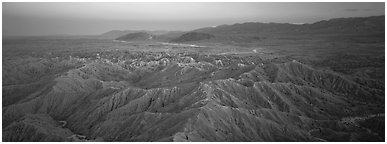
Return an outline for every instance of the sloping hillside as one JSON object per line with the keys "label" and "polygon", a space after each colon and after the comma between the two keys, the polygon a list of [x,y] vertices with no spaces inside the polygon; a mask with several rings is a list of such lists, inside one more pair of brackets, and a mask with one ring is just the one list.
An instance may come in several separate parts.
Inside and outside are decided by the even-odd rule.
{"label": "sloping hillside", "polygon": [[351,18],[339,18],[317,22],[312,24],[304,25],[303,26],[304,32],[308,30],[312,32],[333,33],[380,33],[385,31],[385,17],[384,15],[382,16],[363,17]]}
{"label": "sloping hillside", "polygon": [[[113,52],[106,51],[98,53],[98,57],[63,59],[59,61],[49,60],[54,58],[47,58],[54,66],[60,63],[81,65],[59,72],[47,70],[44,74],[53,75],[53,79],[47,79],[49,85],[30,87],[31,93],[20,94],[17,87],[6,86],[8,93],[3,99],[12,99],[15,94],[17,99],[7,100],[7,105],[3,105],[3,141],[171,141],[360,141],[364,138],[372,138],[377,141],[383,140],[384,136],[373,126],[362,122],[372,121],[371,117],[350,123],[348,120],[358,116],[363,117],[384,112],[384,92],[379,85],[365,85],[355,80],[350,76],[332,71],[324,71],[296,61],[276,62],[262,59],[258,56],[250,57],[243,57],[228,55],[214,55],[191,53]],[[22,79],[21,76],[32,77],[43,81],[42,72],[26,73],[31,70],[19,68],[22,75],[13,75],[14,71],[4,71],[3,81],[19,85],[35,85],[33,81]],[[33,65],[33,61],[20,65],[14,60],[12,67],[16,66]],[[48,64],[35,66],[42,70]],[[10,69],[11,64],[5,63],[6,69]]]}
{"label": "sloping hillside", "polygon": [[[98,37],[106,39],[125,39],[125,37],[132,39],[137,39],[133,37],[138,37],[138,39],[143,40],[147,38],[146,33],[151,34],[153,40],[168,42],[208,42],[206,41],[215,42],[228,42],[232,41],[238,43],[251,43],[258,42],[275,40],[281,38],[299,40],[307,40],[311,38],[320,38],[320,36],[337,39],[341,39],[350,35],[361,35],[384,40],[384,34],[385,29],[384,24],[385,15],[381,16],[363,17],[345,18],[341,18],[319,21],[314,23],[308,24],[271,23],[250,22],[227,25],[222,25],[214,27],[206,27],[186,32],[180,31],[155,31],[133,30],[113,30],[100,35]],[[359,38],[350,37],[349,40],[364,41],[363,39],[358,40]],[[135,32],[137,36],[133,35]]]}
{"label": "sloping hillside", "polygon": [[[174,35],[184,33],[181,31],[172,31],[156,30],[152,31],[142,30],[111,30],[113,31],[106,32],[100,35],[96,36],[97,38],[106,39],[115,39],[122,36],[132,33],[137,33],[141,32],[148,33],[152,35],[156,35],[162,37],[170,37]],[[172,37],[174,38],[178,37],[177,35],[176,37]]]}
{"label": "sloping hillside", "polygon": [[188,33],[186,33],[177,38],[171,41],[176,42],[187,42],[194,41],[207,40],[212,38],[215,36],[206,33],[190,32]]}
{"label": "sloping hillside", "polygon": [[223,25],[215,27],[210,27],[198,29],[192,31],[206,33],[217,35],[221,35],[242,34],[252,34],[265,33],[269,33],[288,32],[293,30],[291,29],[295,29],[301,26],[292,24],[272,23],[265,23],[253,22],[249,22],[247,23],[241,23],[229,25]]}
{"label": "sloping hillside", "polygon": [[[340,18],[321,21],[310,24],[301,24],[303,25],[284,23],[264,23],[254,22],[240,23],[229,25],[222,25],[214,27],[207,27],[194,30],[191,32],[206,33],[217,37],[211,41],[218,42],[228,42],[232,41],[236,43],[267,43],[273,41],[278,43],[284,40],[292,40],[303,41],[312,39],[317,40],[336,39],[342,41],[370,41],[365,37],[371,37],[371,40],[384,40],[384,30],[385,32],[384,21],[385,17],[383,16],[364,17],[348,18]],[[363,34],[364,38],[359,37]],[[275,45],[276,43],[270,44]]]}
{"label": "sloping hillside", "polygon": [[128,30],[111,30],[113,31],[106,32],[98,36],[101,38],[108,39],[115,39],[122,36],[126,35],[130,33],[135,33],[140,31]]}
{"label": "sloping hillside", "polygon": [[155,39],[155,36],[147,33],[145,32],[139,32],[137,33],[132,33],[121,36],[115,39],[115,40],[126,41],[146,41]]}
{"label": "sloping hillside", "polygon": [[303,24],[301,25],[297,24],[279,23],[267,23],[251,22],[238,24],[228,25],[223,25],[215,27],[210,27],[194,30],[194,32],[200,32],[212,34],[217,35],[245,34],[261,34],[278,33],[282,34],[287,33],[294,34],[311,33],[320,34],[325,33],[336,34],[340,34],[351,33],[349,34],[358,33],[380,33],[384,32],[384,23],[385,15],[381,16],[366,17],[346,18],[339,18],[327,20],[320,21],[310,24]]}

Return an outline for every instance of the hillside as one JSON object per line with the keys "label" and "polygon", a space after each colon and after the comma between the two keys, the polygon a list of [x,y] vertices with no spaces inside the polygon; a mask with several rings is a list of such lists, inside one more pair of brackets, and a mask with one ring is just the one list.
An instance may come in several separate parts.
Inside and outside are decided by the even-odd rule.
{"label": "hillside", "polygon": [[[132,33],[138,33],[142,32],[151,34],[152,35],[156,35],[161,37],[159,38],[166,37],[168,38],[174,35],[183,33],[182,31],[169,31],[157,30],[153,31],[143,30],[111,30],[113,31],[106,32],[100,35],[96,36],[97,38],[106,39],[115,39],[122,36]],[[180,36],[180,35],[176,36],[174,36],[174,38]]]}
{"label": "hillside", "polygon": [[308,30],[312,32],[316,32],[337,33],[351,34],[356,33],[381,33],[385,31],[385,17],[384,15],[382,16],[363,17],[353,18],[338,18],[324,21],[320,21],[312,24],[304,25],[303,26],[301,31],[303,31],[307,32]]}
{"label": "hillside", "polygon": [[106,39],[115,39],[122,36],[126,35],[126,34],[139,32],[140,31],[128,30],[111,30],[113,31],[106,32],[98,36],[98,37]]}
{"label": "hillside", "polygon": [[[384,39],[384,16],[374,16],[372,17],[341,18],[321,21],[315,23],[298,25],[299,24],[279,23],[263,23],[255,22],[241,23],[229,25],[222,25],[215,27],[210,27],[202,28],[191,31],[192,32],[204,33],[212,35],[217,38],[211,40],[215,42],[227,43],[231,41],[238,43],[264,43],[273,41],[293,39],[296,40],[307,40],[311,38],[324,40],[333,37],[349,37],[362,35],[367,36],[375,37],[379,39]],[[354,39],[353,37],[348,39]]]}
{"label": "hillside", "polygon": [[114,40],[127,41],[147,41],[155,39],[155,36],[144,32],[140,32],[136,33],[130,33],[119,37]]}
{"label": "hillside", "polygon": [[294,34],[313,33],[320,34],[323,32],[334,34],[340,34],[351,33],[349,34],[358,33],[379,33],[384,32],[384,21],[385,17],[383,16],[364,17],[348,18],[339,18],[327,20],[320,21],[310,24],[304,24],[300,25],[296,24],[280,23],[267,23],[251,22],[239,24],[227,25],[223,25],[215,27],[210,27],[193,30],[193,31],[207,33],[217,35],[247,34],[267,34],[272,33],[276,34],[280,33],[281,34],[285,33]]}
{"label": "hillside", "polygon": [[[11,99],[18,91],[11,85],[3,87],[3,95],[5,90],[10,91],[2,97],[6,99],[11,98],[3,108],[3,140],[8,141],[168,141],[346,141],[373,140],[378,141],[382,140],[382,135],[375,134],[374,127],[369,125],[371,131],[357,125],[374,117],[359,120],[354,123],[348,123],[346,118],[384,113],[384,96],[383,83],[372,85],[360,83],[351,76],[329,71],[319,70],[296,61],[277,62],[264,60],[259,57],[241,57],[228,55],[186,54],[127,52],[114,51],[98,53],[100,57],[78,58],[58,60],[48,58],[45,65],[27,64],[35,66],[19,70],[20,75],[10,75],[15,67],[5,66],[7,77],[3,76],[5,83],[21,85],[32,84],[35,80],[24,79],[32,76],[42,80],[49,75],[58,75],[42,83],[30,88],[30,92]],[[48,70],[31,72],[35,68]],[[367,83],[375,80],[362,79]],[[18,131],[18,127],[23,127],[24,131]],[[54,71],[61,68],[65,71]],[[50,65],[57,66],[54,70]],[[66,123],[61,128],[60,123]]]}
{"label": "hillside", "polygon": [[116,39],[122,36],[132,33],[148,33],[155,36],[154,40],[166,42],[214,42],[227,43],[231,41],[238,43],[249,43],[262,42],[276,40],[280,38],[291,39],[298,39],[303,40],[313,37],[321,39],[321,37],[325,38],[331,36],[365,35],[370,35],[373,37],[380,37],[381,40],[385,29],[384,22],[385,17],[383,16],[362,17],[346,18],[339,18],[320,21],[310,24],[301,24],[303,25],[284,23],[266,23],[254,22],[240,23],[229,25],[223,25],[212,27],[201,28],[187,32],[179,31],[158,31],[124,30],[125,31],[115,30],[102,34],[98,37],[106,39]]}
{"label": "hillside", "polygon": [[186,33],[171,41],[176,42],[185,42],[196,41],[207,40],[212,38],[215,36],[205,33],[191,32],[187,32],[189,33]]}

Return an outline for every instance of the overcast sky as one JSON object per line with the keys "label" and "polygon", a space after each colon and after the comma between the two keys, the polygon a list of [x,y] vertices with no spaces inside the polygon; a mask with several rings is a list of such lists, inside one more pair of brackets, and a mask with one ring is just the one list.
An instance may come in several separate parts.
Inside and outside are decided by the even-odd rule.
{"label": "overcast sky", "polygon": [[230,24],[248,22],[269,22],[292,23],[311,23],[322,20],[341,17],[359,17],[380,15],[384,15],[384,3],[57,3],[6,3],[2,2],[2,13],[3,35],[49,35],[66,34],[87,35],[100,34],[112,30],[192,30],[198,28],[226,24]]}

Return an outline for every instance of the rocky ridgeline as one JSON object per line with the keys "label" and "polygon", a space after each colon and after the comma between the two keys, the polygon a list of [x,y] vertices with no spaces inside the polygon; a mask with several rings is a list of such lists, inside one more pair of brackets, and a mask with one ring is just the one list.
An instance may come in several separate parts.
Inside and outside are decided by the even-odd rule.
{"label": "rocky ridgeline", "polygon": [[[357,136],[362,137],[373,135],[371,131],[365,131],[354,124],[338,124],[342,118],[355,116],[360,113],[369,114],[384,111],[384,92],[376,82],[369,86],[366,79],[360,82],[349,76],[331,71],[318,70],[297,61],[280,62],[264,61],[258,57],[241,57],[226,55],[208,55],[188,53],[103,52],[94,53],[95,57],[74,57],[50,62],[53,66],[61,68],[63,62],[64,68],[59,71],[38,71],[44,77],[52,76],[51,79],[38,78],[41,82],[35,83],[23,80],[21,76],[28,77],[33,74],[22,70],[16,75],[17,67],[41,62],[30,61],[23,65],[13,64],[5,64],[6,69],[15,69],[5,71],[5,81],[18,85],[5,87],[6,94],[3,98],[3,141],[163,141],[321,141],[350,140]],[[330,131],[342,135],[338,137],[327,137],[322,134]],[[29,88],[27,93],[17,92],[25,88]],[[43,61],[39,67],[47,67]],[[358,106],[353,105],[368,102],[372,105],[366,103]]]}

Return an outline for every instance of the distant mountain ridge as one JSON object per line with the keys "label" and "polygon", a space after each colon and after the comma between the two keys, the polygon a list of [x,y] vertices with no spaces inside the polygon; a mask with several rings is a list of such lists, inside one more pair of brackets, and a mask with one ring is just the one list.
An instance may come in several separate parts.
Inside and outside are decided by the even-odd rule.
{"label": "distant mountain ridge", "polygon": [[125,35],[129,33],[133,33],[138,32],[140,31],[128,30],[111,30],[113,31],[106,32],[100,35],[99,36],[99,37],[109,39],[115,39],[124,35]]}
{"label": "distant mountain ridge", "polygon": [[382,16],[362,17],[341,18],[337,18],[328,20],[320,21],[312,24],[306,25],[303,26],[307,28],[316,30],[320,32],[322,31],[329,32],[334,32],[343,33],[341,32],[350,33],[364,33],[362,32],[369,33],[384,32],[385,28],[385,17],[384,15]]}
{"label": "distant mountain ridge", "polygon": [[139,32],[135,33],[130,33],[119,37],[114,40],[129,41],[143,41],[152,40],[156,37],[155,36],[145,32]]}
{"label": "distant mountain ridge", "polygon": [[182,35],[176,39],[172,40],[175,42],[182,42],[193,41],[197,41],[209,39],[213,38],[214,36],[210,34],[205,33],[193,32],[189,32],[187,33],[186,33]]}
{"label": "distant mountain ridge", "polygon": [[176,33],[181,33],[181,31],[174,31],[158,30],[153,31],[141,30],[111,30],[113,31],[106,32],[98,36],[101,38],[106,39],[115,39],[122,36],[132,33],[136,33],[143,32],[148,33],[154,35],[165,35],[171,33],[171,34]]}
{"label": "distant mountain ridge", "polygon": [[327,20],[325,20],[310,24],[305,24],[299,25],[300,24],[279,23],[270,23],[250,22],[239,24],[227,25],[223,25],[215,27],[209,27],[197,29],[192,31],[206,33],[218,35],[231,34],[247,34],[270,33],[309,33],[318,32],[341,33],[354,33],[365,32],[369,33],[374,32],[384,32],[384,21],[385,17],[383,16],[360,17],[344,18],[338,18]]}
{"label": "distant mountain ridge", "polygon": [[298,35],[302,35],[306,34],[316,36],[324,34],[357,34],[362,35],[380,33],[378,34],[384,33],[385,29],[384,15],[380,16],[362,17],[338,18],[328,20],[324,20],[310,24],[301,24],[279,23],[268,23],[252,22],[240,23],[229,25],[222,25],[214,27],[209,27],[201,28],[186,32],[180,31],[149,31],[123,30],[125,31],[115,30],[105,33],[99,36],[103,38],[113,39],[132,33],[145,32],[155,36],[157,36],[157,41],[187,42],[202,41],[202,40],[219,42],[222,41],[233,41],[246,43],[258,41],[263,39],[267,36],[274,36],[272,37],[287,35],[287,36]]}

